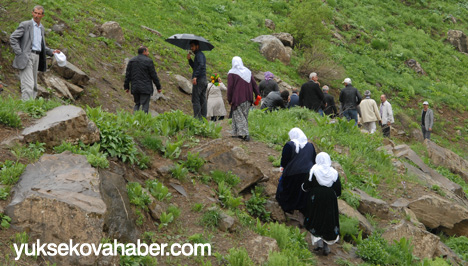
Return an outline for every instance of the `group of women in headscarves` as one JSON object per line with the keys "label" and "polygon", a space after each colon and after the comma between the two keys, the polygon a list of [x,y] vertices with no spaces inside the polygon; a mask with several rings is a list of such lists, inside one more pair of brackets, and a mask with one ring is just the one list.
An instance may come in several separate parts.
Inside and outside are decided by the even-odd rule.
{"label": "group of women in headscarves", "polygon": [[304,226],[311,234],[312,245],[316,245],[315,251],[322,251],[324,255],[328,255],[330,251],[329,245],[333,244],[339,240],[339,217],[337,197],[341,195],[341,184],[338,173],[331,165],[331,161],[330,157],[327,153],[322,152],[317,155],[313,144],[308,142],[308,139],[301,129],[297,128],[292,128],[289,133],[290,141],[285,144],[283,148],[281,163],[282,175],[279,182],[276,194],[277,201],[285,212],[291,213],[298,209],[304,216]]}

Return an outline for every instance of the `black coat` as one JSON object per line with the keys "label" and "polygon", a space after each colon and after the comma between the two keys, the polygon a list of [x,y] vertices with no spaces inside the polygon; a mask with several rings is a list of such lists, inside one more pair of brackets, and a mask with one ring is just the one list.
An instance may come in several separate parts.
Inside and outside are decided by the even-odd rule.
{"label": "black coat", "polygon": [[324,93],[324,100],[326,104],[326,106],[323,110],[325,114],[326,115],[330,115],[333,117],[334,117],[338,114],[337,109],[335,105],[334,97],[331,95],[327,93]]}
{"label": "black coat", "polygon": [[299,105],[302,107],[307,107],[307,108],[317,112],[319,111],[324,103],[324,95],[321,89],[320,88],[319,84],[312,81],[308,81],[301,86],[301,90],[299,96]]}
{"label": "black coat", "polygon": [[360,103],[362,99],[362,97],[357,89],[355,88],[351,85],[348,85],[344,88],[343,88],[340,94],[339,99],[342,108],[341,109],[342,112],[347,110],[350,109],[356,109],[357,107]]}
{"label": "black coat", "polygon": [[259,83],[259,88],[260,94],[262,98],[266,98],[270,92],[275,91],[279,91],[279,88],[277,83],[273,80],[267,80],[269,81],[264,80]]}
{"label": "black coat", "polygon": [[270,111],[281,108],[286,108],[286,105],[282,97],[281,96],[279,91],[272,91],[263,99],[263,103],[260,108],[262,109],[267,108],[268,108],[268,111]]}
{"label": "black coat", "polygon": [[127,66],[124,87],[125,90],[129,90],[131,85],[131,94],[147,94],[152,95],[154,90],[153,89],[153,82],[160,91],[161,87],[159,79],[155,70],[155,67],[152,59],[145,55],[141,54],[130,60]]}

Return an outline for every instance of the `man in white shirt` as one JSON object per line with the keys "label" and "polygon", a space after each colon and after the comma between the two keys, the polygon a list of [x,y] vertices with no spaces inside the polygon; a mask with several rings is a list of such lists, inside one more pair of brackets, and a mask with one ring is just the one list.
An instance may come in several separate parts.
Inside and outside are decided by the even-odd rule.
{"label": "man in white shirt", "polygon": [[381,100],[380,109],[380,113],[382,121],[381,125],[384,138],[385,137],[390,137],[390,127],[393,122],[394,124],[394,120],[392,108],[391,104],[387,101],[386,95],[382,94],[380,98]]}

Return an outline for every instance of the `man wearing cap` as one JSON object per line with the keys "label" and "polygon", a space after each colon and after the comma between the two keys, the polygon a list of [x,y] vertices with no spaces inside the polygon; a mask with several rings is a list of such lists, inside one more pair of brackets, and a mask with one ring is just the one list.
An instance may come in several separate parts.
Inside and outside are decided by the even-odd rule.
{"label": "man wearing cap", "polygon": [[423,108],[421,116],[421,126],[422,132],[424,139],[430,139],[430,137],[432,130],[434,119],[433,112],[432,110],[428,108],[429,104],[426,100],[423,103]]}
{"label": "man wearing cap", "polygon": [[382,119],[381,128],[382,126],[382,132],[384,137],[390,137],[390,127],[393,122],[394,124],[394,120],[392,108],[391,104],[387,101],[386,95],[382,94],[380,98],[381,100],[380,110],[380,114]]}
{"label": "man wearing cap", "polygon": [[379,110],[375,101],[376,100],[370,99],[371,93],[369,90],[366,90],[364,94],[365,98],[361,101],[360,105],[361,113],[361,121],[364,129],[370,133],[372,134],[375,132],[376,128],[376,121],[381,121]]}
{"label": "man wearing cap", "polygon": [[24,101],[35,98],[37,94],[37,71],[45,72],[47,68],[46,63],[46,55],[52,56],[55,53],[60,53],[60,50],[53,50],[47,47],[46,45],[44,33],[44,28],[40,21],[44,15],[44,8],[38,5],[34,7],[32,13],[33,19],[31,20],[21,22],[18,28],[10,35],[10,44],[15,54],[15,58],[13,62],[13,67],[20,70],[20,76],[22,99]]}
{"label": "man wearing cap", "polygon": [[302,85],[299,96],[299,104],[301,107],[305,107],[309,109],[319,113],[319,114],[323,115],[322,105],[324,105],[324,94],[320,88],[320,83],[319,85],[317,73],[313,72],[308,76],[310,80]]}
{"label": "man wearing cap", "polygon": [[357,112],[357,107],[361,102],[362,98],[359,92],[356,88],[352,86],[352,82],[350,78],[345,78],[342,84],[345,84],[345,88],[342,89],[340,93],[339,100],[341,104],[341,111],[348,121],[354,118],[355,122],[356,126],[358,121]]}
{"label": "man wearing cap", "polygon": [[337,113],[338,113],[335,104],[334,97],[328,93],[329,91],[329,87],[326,85],[325,84],[322,88],[322,90],[324,94],[324,99],[325,105],[323,108],[325,115],[328,115],[332,117],[332,118],[336,117]]}

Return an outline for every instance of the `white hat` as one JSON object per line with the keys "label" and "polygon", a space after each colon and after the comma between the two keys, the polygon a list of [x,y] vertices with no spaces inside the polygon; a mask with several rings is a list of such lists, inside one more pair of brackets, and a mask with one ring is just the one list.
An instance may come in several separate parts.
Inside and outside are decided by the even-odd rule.
{"label": "white hat", "polygon": [[343,82],[341,83],[352,84],[352,82],[350,78],[345,78]]}
{"label": "white hat", "polygon": [[429,104],[426,100],[425,102],[424,100],[423,105],[429,105]]}
{"label": "white hat", "polygon": [[62,67],[66,66],[67,62],[67,59],[65,54],[61,52],[59,53],[54,53],[54,56],[57,62],[58,66]]}

